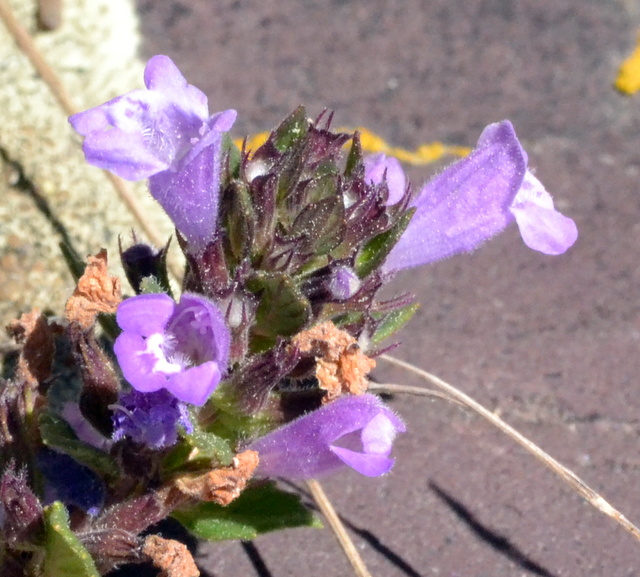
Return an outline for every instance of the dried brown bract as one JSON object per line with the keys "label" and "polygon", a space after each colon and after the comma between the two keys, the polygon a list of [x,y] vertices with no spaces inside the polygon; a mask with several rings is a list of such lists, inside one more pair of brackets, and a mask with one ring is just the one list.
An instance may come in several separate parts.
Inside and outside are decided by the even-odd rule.
{"label": "dried brown bract", "polygon": [[120,280],[116,277],[110,277],[107,272],[107,251],[103,249],[95,256],[89,256],[87,266],[84,273],[80,279],[74,292],[67,302],[65,313],[69,322],[78,322],[83,328],[88,329],[94,324],[96,317],[99,313],[115,313],[117,306],[122,301],[121,294]]}
{"label": "dried brown bract", "polygon": [[42,382],[50,376],[55,348],[55,334],[62,329],[56,325],[49,325],[47,317],[37,308],[28,313],[25,313],[18,319],[11,322],[7,327],[8,334],[13,337],[18,344],[22,345],[18,366],[18,375],[32,386]]}
{"label": "dried brown bract", "polygon": [[231,466],[218,468],[204,474],[196,476],[186,476],[177,478],[174,483],[175,487],[183,494],[201,501],[213,502],[225,506],[238,497],[253,474],[258,465],[259,460],[257,451],[248,450],[235,456]]}
{"label": "dried brown bract", "polygon": [[177,541],[163,538],[156,535],[148,535],[145,540],[142,549],[142,553],[150,558],[156,568],[161,570],[160,577],[199,577],[200,573],[195,563],[191,554],[185,545]]}
{"label": "dried brown bract", "polygon": [[323,403],[330,402],[342,394],[347,393],[358,395],[364,393],[368,386],[367,374],[376,366],[376,361],[368,357],[361,351],[355,338],[348,333],[339,329],[330,321],[326,321],[296,335],[292,340],[292,345],[296,346],[302,354],[314,355],[316,362],[315,375],[319,382],[319,387],[328,392],[323,399]]}

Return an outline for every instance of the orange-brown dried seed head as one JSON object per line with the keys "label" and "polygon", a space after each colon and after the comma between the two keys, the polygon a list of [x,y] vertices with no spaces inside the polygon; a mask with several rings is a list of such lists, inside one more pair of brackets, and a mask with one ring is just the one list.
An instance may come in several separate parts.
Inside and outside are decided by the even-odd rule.
{"label": "orange-brown dried seed head", "polygon": [[231,466],[218,468],[201,475],[178,477],[174,482],[175,487],[183,494],[200,501],[214,502],[226,506],[239,496],[256,469],[259,461],[257,451],[248,450],[236,455]]}
{"label": "orange-brown dried seed head", "polygon": [[76,322],[86,329],[90,328],[94,323],[99,313],[115,313],[117,306],[122,301],[120,282],[119,278],[109,276],[107,272],[107,251],[103,249],[95,256],[89,256],[87,266],[84,273],[81,277],[73,294],[66,303],[65,316],[69,322]]}
{"label": "orange-brown dried seed head", "polygon": [[330,402],[342,394],[348,393],[357,395],[365,392],[368,386],[367,374],[377,365],[375,361],[364,354],[360,349],[355,338],[345,331],[339,329],[330,321],[326,321],[296,335],[292,340],[292,345],[297,347],[301,353],[313,355],[316,359],[315,375],[319,382],[319,387],[328,392],[323,399],[323,403]]}

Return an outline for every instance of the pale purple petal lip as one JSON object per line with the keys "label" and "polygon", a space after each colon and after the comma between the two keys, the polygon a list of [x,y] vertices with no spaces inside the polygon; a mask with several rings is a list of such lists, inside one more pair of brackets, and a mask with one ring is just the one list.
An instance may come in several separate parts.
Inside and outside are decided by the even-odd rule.
{"label": "pale purple petal lip", "polygon": [[341,461],[363,475],[371,477],[376,477],[385,474],[390,471],[396,461],[383,455],[361,453],[340,447],[331,446],[330,449]]}
{"label": "pale purple petal lip", "polygon": [[533,249],[548,255],[558,255],[563,253],[574,244],[578,236],[577,226],[573,220],[563,215],[555,210],[552,198],[544,188],[542,184],[529,170],[525,176],[523,183],[510,209],[516,220],[522,237],[526,245]]}
{"label": "pale purple petal lip", "polygon": [[487,126],[479,138],[477,146],[469,156],[455,163],[424,185],[412,203],[416,210],[407,229],[383,265],[384,272],[393,272],[426,264],[463,252],[472,250],[500,232],[514,220],[518,223],[525,243],[532,248],[547,254],[559,254],[567,250],[577,239],[577,229],[572,220],[555,211],[551,197],[527,169],[527,156],[519,142],[509,120]]}
{"label": "pale purple petal lip", "polygon": [[299,479],[316,477],[348,465],[366,476],[379,476],[389,471],[394,462],[389,456],[395,435],[406,430],[403,422],[375,396],[367,394],[358,396],[344,396],[275,430],[250,444],[248,448],[258,451],[260,460],[258,475],[275,477],[279,476]]}
{"label": "pale purple petal lip", "polygon": [[153,392],[164,388],[181,401],[200,406],[204,404],[220,382],[227,367],[231,338],[222,313],[215,304],[201,296],[185,293],[177,305],[168,295],[151,294],[132,297],[120,303],[116,316],[117,322],[123,330],[114,343],[114,351],[124,376],[133,388],[141,392]]}

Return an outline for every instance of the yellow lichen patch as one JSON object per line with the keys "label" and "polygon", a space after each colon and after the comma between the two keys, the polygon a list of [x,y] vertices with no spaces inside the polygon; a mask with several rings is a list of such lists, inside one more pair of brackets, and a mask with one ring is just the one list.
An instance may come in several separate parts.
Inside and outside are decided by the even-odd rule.
{"label": "yellow lichen patch", "polygon": [[[271,133],[269,132],[261,132],[254,135],[248,136],[246,140],[246,151],[254,151],[265,143]],[[244,141],[244,139],[233,139],[236,146],[241,149]]]}
{"label": "yellow lichen patch", "polygon": [[[382,137],[363,127],[355,128],[360,134],[361,145],[364,152],[373,153],[381,152],[389,156],[395,157],[402,162],[414,165],[425,165],[436,161],[447,155],[463,157],[469,154],[471,149],[467,147],[446,145],[440,142],[424,143],[413,151],[388,144]],[[263,144],[269,136],[270,132],[261,132],[247,138],[246,147],[248,151],[255,150]],[[235,139],[235,144],[240,148],[242,147],[243,139]],[[338,132],[354,132],[353,129],[342,127]]]}
{"label": "yellow lichen patch", "polygon": [[620,91],[626,94],[630,95],[640,91],[640,36],[639,34],[636,47],[632,53],[621,65],[615,83],[615,87]]}
{"label": "yellow lichen patch", "polygon": [[408,164],[421,165],[428,164],[436,161],[446,155],[450,155],[463,157],[469,154],[471,149],[467,147],[445,145],[439,142],[426,143],[421,145],[414,151],[390,145],[382,138],[376,134],[363,127],[356,128],[360,134],[362,149],[366,152],[374,153],[381,152],[389,156],[395,157],[399,160]]}

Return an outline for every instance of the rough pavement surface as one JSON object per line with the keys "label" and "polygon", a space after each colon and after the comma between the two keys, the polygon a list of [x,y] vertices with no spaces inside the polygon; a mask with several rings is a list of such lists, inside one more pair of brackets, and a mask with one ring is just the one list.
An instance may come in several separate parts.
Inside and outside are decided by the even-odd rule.
{"label": "rough pavement surface", "polygon": [[[549,257],[527,250],[514,227],[473,254],[457,257],[401,276],[397,290],[410,286],[422,305],[394,354],[447,379],[498,413],[582,477],[636,523],[640,524],[640,417],[640,271],[636,266],[640,234],[640,96],[624,97],[611,88],[619,64],[632,50],[640,23],[640,3],[631,0],[475,0],[471,2],[392,0],[137,0],[145,40],[142,57],[162,52],[173,57],[188,79],[209,94],[211,110],[238,109],[237,136],[271,128],[300,103],[312,114],[334,109],[336,125],[365,125],[396,145],[412,148],[429,140],[472,146],[486,123],[511,118],[539,177],[554,195],[558,207],[576,220],[581,234],[576,246],[562,257]],[[395,397],[390,403],[406,419],[409,432],[397,440],[395,471],[382,479],[367,479],[347,470],[322,483],[344,518],[372,574],[378,577],[422,576],[471,577],[632,577],[640,574],[640,544],[609,519],[594,510],[541,465],[480,418],[438,400]],[[300,575],[338,577],[353,574],[329,531],[291,530],[258,538],[251,547],[234,544],[200,544],[197,559],[205,574],[218,577]],[[407,374],[382,367],[376,374],[381,381],[421,384]],[[409,169],[415,184],[428,177],[434,166]]]}
{"label": "rough pavement surface", "polygon": [[[514,228],[471,255],[457,257],[402,276],[400,286],[411,286],[423,305],[404,335],[397,355],[445,378],[483,402],[581,476],[636,523],[640,523],[640,457],[638,451],[640,395],[640,272],[636,264],[640,239],[640,97],[624,97],[611,88],[619,64],[632,50],[640,20],[640,4],[631,0],[477,0],[473,2],[336,0],[330,2],[257,0],[139,0],[145,57],[162,52],[174,58],[189,80],[207,92],[212,109],[235,108],[239,111],[238,134],[269,129],[301,102],[314,114],[326,107],[335,111],[337,125],[365,125],[396,145],[413,147],[430,139],[472,146],[486,123],[511,118],[530,155],[530,163],[562,209],[577,221],[581,235],[576,246],[563,257],[547,257],[526,249]],[[354,538],[374,576],[430,575],[482,577],[547,576],[630,576],[640,574],[640,544],[563,485],[555,476],[481,419],[437,401],[397,397],[391,404],[407,420],[409,432],[397,441],[395,470],[385,478],[369,480],[348,471],[322,482],[331,498],[354,529]],[[257,539],[254,546],[263,561],[262,574],[342,576],[351,573],[329,531],[294,530]],[[198,562],[213,576],[259,575],[239,544],[200,545]],[[380,380],[417,384],[407,374],[382,369]],[[410,174],[418,184],[432,169],[413,168]]]}

